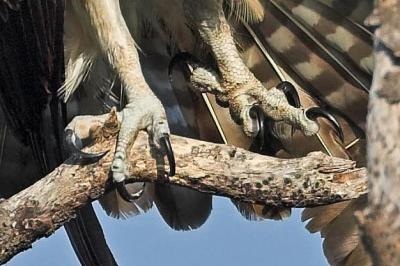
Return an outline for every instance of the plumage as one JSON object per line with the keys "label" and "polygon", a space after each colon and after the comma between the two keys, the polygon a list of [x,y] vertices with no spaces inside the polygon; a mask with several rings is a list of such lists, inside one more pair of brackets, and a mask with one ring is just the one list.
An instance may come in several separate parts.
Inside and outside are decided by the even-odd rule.
{"label": "plumage", "polygon": [[340,202],[340,203],[329,205],[331,206],[321,206],[312,208],[308,208],[303,211],[302,216],[302,220],[303,222],[311,219],[305,227],[312,233],[319,232],[328,224],[333,220],[348,206],[348,202]]}
{"label": "plumage", "polygon": [[[64,9],[64,0],[36,1],[26,0],[16,1],[0,0],[0,133],[0,169],[1,173],[0,184],[0,197],[9,197],[32,184],[60,164],[63,158],[62,145],[62,131],[65,125],[65,106],[57,99],[57,91],[62,84],[64,75],[63,31]],[[84,209],[78,211],[77,218],[64,225],[80,262],[84,265],[117,265],[105,241],[101,227],[90,204]]]}
{"label": "plumage", "polygon": [[[350,65],[353,63],[367,75],[372,73],[373,60],[372,57],[372,36],[367,33],[348,20],[335,13],[335,11],[315,0],[296,1],[290,0],[280,0],[276,2],[293,17],[292,19],[308,30],[309,34],[313,34],[325,48],[340,61],[340,63],[350,70],[359,72],[358,77],[364,74]],[[366,75],[365,79],[371,78]],[[365,84],[368,88],[370,84]]]}
{"label": "plumage", "polygon": [[[284,79],[293,82],[299,94],[302,107],[321,106],[330,110],[337,118],[344,132],[343,144],[333,127],[325,121],[319,120],[320,130],[315,137],[306,137],[299,131],[293,132],[292,127],[282,122],[271,123],[264,153],[287,158],[302,156],[311,151],[320,150],[334,156],[356,159],[361,166],[365,161],[365,119],[367,108],[368,93],[373,65],[371,54],[371,33],[361,24],[372,7],[372,1],[355,1],[348,3],[338,0],[210,0],[199,4],[224,4],[224,10],[237,46],[246,65],[268,90]],[[132,51],[138,52],[142,71],[147,83],[162,102],[167,114],[171,131],[177,134],[218,142],[224,142],[252,150],[255,144],[232,119],[228,109],[221,108],[213,95],[194,93],[188,89],[184,79],[175,79],[178,86],[173,90],[168,83],[167,69],[169,61],[174,54],[180,51],[193,53],[209,66],[215,68],[218,63],[212,50],[197,29],[198,25],[188,18],[186,0],[161,1],[157,0],[141,1],[137,0],[105,1],[112,19],[116,19],[118,28],[110,29],[111,21],[93,21],[85,12],[81,1],[67,1],[65,21],[65,83],[58,92],[68,104],[70,110],[69,115],[86,114],[100,114],[115,106],[122,110],[126,101],[123,97],[126,87],[120,71],[128,71],[133,61],[126,60],[122,66],[115,63],[114,52],[109,50],[113,38],[119,41],[129,37],[128,45]],[[112,192],[105,197],[102,204],[108,214],[115,217],[125,217],[138,214],[139,210],[147,211],[153,201],[166,222],[174,229],[185,230],[199,228],[207,219],[212,209],[212,200],[210,196],[189,190],[163,185],[148,185],[142,198],[133,203],[122,202],[117,193]],[[355,209],[362,208],[363,200],[341,203],[325,207],[304,210],[303,220],[311,219],[306,228],[312,232],[321,231],[324,241],[324,252],[332,265],[350,265],[366,261],[352,216]],[[290,215],[290,210],[270,209],[262,205],[234,202],[239,211],[248,219],[283,218]],[[42,145],[37,136],[28,134],[39,124],[32,120],[26,122],[26,115],[22,120],[8,121],[12,128],[19,128],[20,139],[33,140],[37,159]],[[0,1],[0,17],[4,22],[13,17],[11,7],[17,10],[18,1]],[[25,108],[37,108],[36,112],[43,111],[49,93],[45,89],[33,98],[42,103]],[[40,72],[34,76],[49,76],[48,63],[38,60]],[[14,114],[13,105],[3,111],[9,116]],[[41,55],[48,53],[40,44],[36,48]],[[12,96],[3,102],[21,101],[18,97]],[[12,54],[12,49],[3,43],[4,50]],[[14,79],[3,79],[11,86]],[[39,28],[47,23],[31,24]],[[97,37],[105,32],[109,32],[108,36]],[[0,67],[0,74],[8,71]],[[159,80],[158,84],[151,84],[154,79]],[[93,25],[100,28],[96,33]],[[29,109],[22,112],[30,113]],[[128,30],[129,36],[124,35]]]}
{"label": "plumage", "polygon": [[[59,88],[63,74],[62,45],[61,32],[55,32],[55,28],[47,27],[47,17],[42,13],[43,9],[47,10],[47,14],[55,17],[61,15],[63,8],[54,1],[46,5],[42,2],[38,5],[33,4],[29,1],[23,3],[22,8],[18,8],[18,2],[14,1],[10,2],[7,1],[1,4],[8,7],[3,7],[6,20],[0,21],[0,30],[1,34],[0,45],[2,60],[0,71],[2,78],[0,82],[0,102],[8,124],[10,128],[24,144],[30,143],[43,173],[47,171],[50,164],[55,162],[45,156],[46,146],[42,138],[44,127],[42,115],[48,104],[54,112],[52,115],[54,119],[61,115],[55,99],[50,95]],[[51,128],[58,136],[59,125],[50,123]],[[62,17],[54,22],[62,24]],[[59,152],[52,158],[60,158]],[[53,46],[57,49],[47,49]],[[47,36],[43,33],[47,31]]]}
{"label": "plumage", "polygon": [[336,12],[355,23],[359,24],[360,27],[364,27],[364,22],[368,15],[370,15],[372,10],[374,7],[374,1],[366,0],[368,1],[362,0],[357,0],[349,2],[340,0],[317,0],[320,2],[332,8]]}
{"label": "plumage", "polygon": [[[120,195],[115,190],[111,191],[102,197],[99,201],[106,214],[114,218],[124,219],[147,212],[152,207],[153,203],[153,190],[152,186],[146,186],[144,193],[137,201],[133,204],[122,199]],[[135,193],[139,192],[142,188],[143,184],[139,183],[138,184],[128,184],[127,186],[129,193]]]}
{"label": "plumage", "polygon": [[228,16],[234,16],[234,18],[238,20],[242,20],[251,23],[255,23],[261,21],[264,17],[264,9],[260,1],[258,0],[228,0],[226,2],[229,7]]}
{"label": "plumage", "polygon": [[[355,220],[354,213],[356,211],[364,209],[366,205],[366,198],[362,197],[349,203],[349,205],[330,223],[325,226],[321,231],[321,236],[325,238],[323,245],[324,252],[329,262],[333,265],[339,265],[342,263],[347,266],[345,262],[347,257],[351,256],[353,252],[357,251],[360,255],[367,256],[356,249],[361,245],[358,226]],[[355,253],[353,260],[356,260],[356,255]],[[371,265],[370,262],[366,265]]]}

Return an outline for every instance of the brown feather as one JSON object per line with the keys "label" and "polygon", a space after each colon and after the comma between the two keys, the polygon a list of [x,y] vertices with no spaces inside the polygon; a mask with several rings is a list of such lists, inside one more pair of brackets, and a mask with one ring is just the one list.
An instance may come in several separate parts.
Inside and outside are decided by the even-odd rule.
{"label": "brown feather", "polygon": [[357,246],[357,248],[346,258],[345,263],[344,265],[347,266],[361,266],[359,265],[366,266],[372,266],[372,262],[361,243],[360,242]]}
{"label": "brown feather", "polygon": [[[138,215],[143,212],[144,213],[151,209],[153,202],[152,200],[153,194],[152,186],[145,186],[143,194],[141,197],[133,202],[128,202],[122,199],[116,190],[111,191],[103,196],[99,201],[100,204],[106,213],[110,216],[114,218],[123,219],[129,218],[130,216],[134,216]],[[127,184],[126,186],[129,192],[133,194],[139,192],[143,187],[142,183]]]}
{"label": "brown feather", "polygon": [[302,222],[310,220],[306,226],[306,229],[312,233],[320,231],[328,225],[333,220],[348,206],[349,202],[342,202],[326,206],[322,206],[311,208],[307,208],[303,211],[302,216]]}

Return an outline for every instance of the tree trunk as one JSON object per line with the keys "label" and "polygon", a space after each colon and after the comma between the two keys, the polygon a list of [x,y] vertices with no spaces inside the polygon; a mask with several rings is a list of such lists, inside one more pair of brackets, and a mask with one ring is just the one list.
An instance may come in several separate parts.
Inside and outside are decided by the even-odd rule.
{"label": "tree trunk", "polygon": [[374,265],[400,265],[400,166],[400,147],[399,143],[400,133],[400,32],[400,0],[381,0],[368,22],[374,26],[379,26],[375,33],[375,63],[374,79],[371,90],[367,132],[368,140],[368,157],[369,195],[369,205],[366,210],[358,215],[364,245],[371,256]]}

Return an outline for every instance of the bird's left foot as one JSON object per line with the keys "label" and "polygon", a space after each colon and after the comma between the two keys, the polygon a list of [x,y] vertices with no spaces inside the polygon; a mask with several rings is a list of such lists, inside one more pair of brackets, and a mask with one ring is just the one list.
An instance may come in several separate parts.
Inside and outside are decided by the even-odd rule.
{"label": "bird's left foot", "polygon": [[244,82],[228,82],[219,72],[203,66],[199,60],[190,55],[185,53],[176,55],[172,60],[169,69],[170,77],[172,84],[172,70],[178,65],[182,67],[184,72],[192,87],[201,91],[215,94],[218,103],[225,107],[229,107],[232,119],[243,128],[244,132],[250,137],[256,137],[264,134],[264,117],[276,122],[283,121],[302,131],[307,136],[311,136],[315,134],[319,131],[319,126],[316,120],[319,117],[323,117],[329,120],[337,131],[340,138],[343,138],[343,134],[339,124],[335,118],[327,111],[319,107],[312,107],[307,109],[301,108],[299,97],[296,90],[292,84],[286,81],[282,82],[274,87],[267,89],[250,73]]}

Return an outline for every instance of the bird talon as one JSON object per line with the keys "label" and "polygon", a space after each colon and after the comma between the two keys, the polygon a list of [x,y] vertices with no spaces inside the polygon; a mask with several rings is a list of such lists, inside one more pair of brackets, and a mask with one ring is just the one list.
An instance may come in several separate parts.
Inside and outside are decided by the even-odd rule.
{"label": "bird talon", "polygon": [[260,151],[263,150],[264,145],[265,133],[265,119],[266,119],[263,111],[260,106],[256,105],[252,107],[251,108],[249,112],[250,117],[257,120],[258,132],[255,139],[256,139],[259,144],[259,147]]}
{"label": "bird talon", "polygon": [[75,134],[73,130],[69,129],[66,129],[64,135],[66,136],[64,137],[67,150],[71,153],[71,157],[76,164],[85,165],[92,164],[97,162],[105,156],[109,151],[109,150],[103,152],[97,153],[88,153],[81,151],[82,147],[82,142],[80,138]]}
{"label": "bird talon", "polygon": [[164,135],[160,138],[160,142],[164,149],[165,149],[169,164],[169,168],[170,168],[169,172],[169,176],[174,176],[176,172],[176,166],[175,159],[171,144],[170,139],[168,134],[162,134]]}
{"label": "bird talon", "polygon": [[132,202],[140,198],[144,192],[145,184],[144,182],[143,184],[143,188],[139,191],[133,194],[128,191],[125,185],[125,180],[122,181],[116,182],[116,187],[119,194],[122,198],[124,200],[128,202]]}
{"label": "bird talon", "polygon": [[326,110],[322,108],[318,107],[310,107],[312,108],[308,108],[305,112],[306,117],[309,119],[314,120],[319,117],[322,117],[326,119],[332,124],[336,131],[339,137],[342,142],[344,141],[344,134],[341,127],[339,123],[333,115]]}
{"label": "bird talon", "polygon": [[278,89],[282,91],[285,95],[289,104],[297,108],[300,108],[301,106],[300,99],[296,89],[295,88],[291,83],[287,81],[282,81],[284,82],[280,82],[276,87]]}

